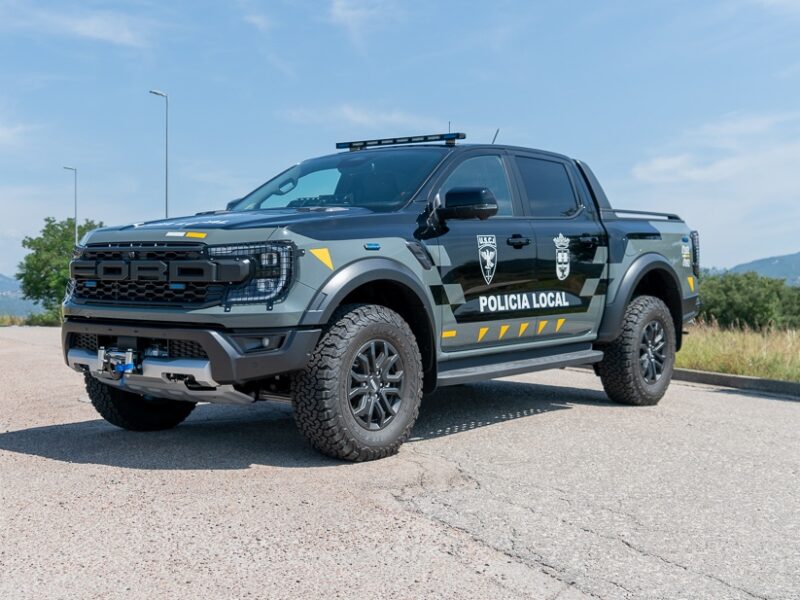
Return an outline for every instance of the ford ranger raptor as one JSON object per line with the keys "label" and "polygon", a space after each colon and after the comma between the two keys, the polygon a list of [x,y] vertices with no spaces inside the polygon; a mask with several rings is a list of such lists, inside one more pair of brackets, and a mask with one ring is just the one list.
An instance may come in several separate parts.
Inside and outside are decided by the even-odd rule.
{"label": "ford ranger raptor", "polygon": [[94,230],[76,246],[64,305],[63,346],[66,364],[84,374],[90,401],[105,420],[126,430],[161,430],[179,425],[200,402],[246,404],[258,401],[291,401],[297,427],[317,450],[340,459],[363,461],[392,455],[409,436],[424,396],[440,387],[552,368],[592,364],[611,401],[631,405],[655,405],[669,386],[685,325],[698,311],[699,238],[677,215],[613,209],[594,174],[584,162],[554,153],[512,146],[456,144],[465,134],[455,133],[340,143],[338,153],[304,161],[287,169],[221,211]]}

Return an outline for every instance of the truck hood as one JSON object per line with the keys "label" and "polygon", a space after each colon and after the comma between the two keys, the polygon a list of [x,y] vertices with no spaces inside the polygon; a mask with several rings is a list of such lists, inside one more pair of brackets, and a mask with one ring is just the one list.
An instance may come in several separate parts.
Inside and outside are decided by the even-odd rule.
{"label": "truck hood", "polygon": [[326,208],[292,208],[251,211],[219,211],[211,213],[202,213],[192,216],[164,219],[106,228],[99,230],[104,232],[167,231],[229,229],[256,229],[285,227],[298,222],[305,223],[322,220],[329,220],[332,216],[337,218],[375,214],[364,208],[334,207]]}

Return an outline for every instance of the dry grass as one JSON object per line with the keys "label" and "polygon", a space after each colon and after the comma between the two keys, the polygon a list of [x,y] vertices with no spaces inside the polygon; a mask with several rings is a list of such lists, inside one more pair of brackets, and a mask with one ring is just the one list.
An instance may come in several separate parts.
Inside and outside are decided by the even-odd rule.
{"label": "dry grass", "polygon": [[677,367],[789,381],[800,381],[800,330],[771,330],[760,332],[749,330],[724,329],[712,324],[697,324],[691,327],[689,335],[685,336],[682,350],[677,354]]}
{"label": "dry grass", "polygon": [[0,315],[0,327],[7,326],[24,325],[26,320],[25,317],[21,317],[8,315]]}

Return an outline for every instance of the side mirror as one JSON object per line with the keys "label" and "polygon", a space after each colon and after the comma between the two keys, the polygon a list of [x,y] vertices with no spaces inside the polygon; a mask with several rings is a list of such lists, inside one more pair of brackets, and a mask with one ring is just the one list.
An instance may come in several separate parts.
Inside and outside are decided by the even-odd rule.
{"label": "side mirror", "polygon": [[226,206],[226,210],[229,211],[233,209],[241,200],[241,198],[237,199],[235,199],[228,202]]}
{"label": "side mirror", "polygon": [[437,214],[442,220],[453,219],[468,219],[477,218],[483,221],[496,214],[499,209],[493,194],[488,188],[472,187],[460,187],[449,190],[445,197],[444,205],[437,208]]}

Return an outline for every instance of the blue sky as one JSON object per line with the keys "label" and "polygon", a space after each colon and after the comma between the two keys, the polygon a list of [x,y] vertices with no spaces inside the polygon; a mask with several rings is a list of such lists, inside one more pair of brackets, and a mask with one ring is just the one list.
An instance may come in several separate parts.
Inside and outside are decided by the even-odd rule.
{"label": "blue sky", "polygon": [[472,141],[489,141],[496,127],[501,129],[498,141],[558,151],[586,160],[595,169],[615,206],[677,212],[702,233],[705,265],[727,266],[763,256],[800,251],[800,0],[601,2],[361,0],[186,2],[32,2],[0,0],[0,273],[12,274],[23,253],[20,238],[38,231],[45,216],[68,217],[72,211],[72,179],[62,165],[79,167],[80,214],[111,224],[156,218],[163,214],[163,100],[146,93],[153,87],[170,93],[172,215],[221,208],[289,164],[333,150],[334,142],[347,139],[445,131],[449,120]]}

